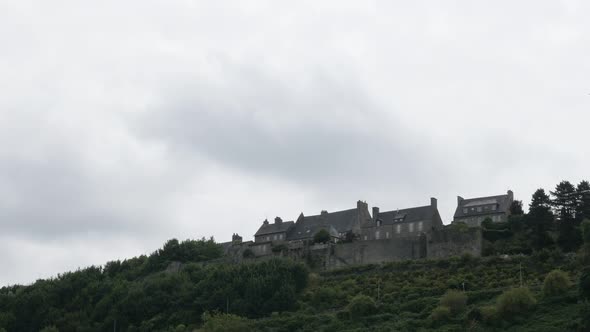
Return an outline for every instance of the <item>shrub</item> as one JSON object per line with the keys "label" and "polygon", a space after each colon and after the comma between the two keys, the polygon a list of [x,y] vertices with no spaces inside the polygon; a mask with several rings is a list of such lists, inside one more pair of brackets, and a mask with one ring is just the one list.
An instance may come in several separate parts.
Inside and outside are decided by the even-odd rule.
{"label": "shrub", "polygon": [[330,235],[328,231],[324,229],[322,229],[316,233],[313,238],[313,242],[316,243],[325,243],[330,241]]}
{"label": "shrub", "polygon": [[59,332],[59,329],[57,327],[53,326],[48,326],[40,330],[40,332]]}
{"label": "shrub", "polygon": [[497,311],[496,307],[492,305],[493,306],[485,306],[479,309],[481,316],[482,321],[489,324],[494,322],[496,320],[497,316]]}
{"label": "shrub", "polygon": [[449,307],[443,306],[437,306],[432,312],[429,317],[432,321],[443,321],[448,320],[451,315],[451,311]]}
{"label": "shrub", "polygon": [[245,259],[255,258],[255,255],[253,251],[249,248],[245,249],[247,250],[244,250],[243,254],[242,254]]}
{"label": "shrub", "polygon": [[562,295],[571,285],[570,281],[568,277],[567,273],[560,270],[553,270],[546,276],[543,285],[543,292],[544,296],[549,296],[547,297]]}
{"label": "shrub", "polygon": [[213,315],[207,312],[205,312],[202,317],[204,322],[204,324],[201,331],[206,332],[238,332],[245,331],[249,330],[250,323],[248,319],[238,316],[230,314],[224,314],[214,313]]}
{"label": "shrub", "polygon": [[443,296],[440,301],[440,306],[448,307],[450,311],[454,316],[455,315],[463,311],[466,305],[467,301],[467,296],[462,292],[455,290],[448,290]]}
{"label": "shrub", "polygon": [[497,312],[500,317],[509,320],[519,315],[526,313],[534,307],[536,303],[536,301],[529,289],[525,287],[521,287],[519,288],[514,288],[506,291],[500,295],[497,301]]}
{"label": "shrub", "polygon": [[587,267],[582,271],[579,282],[579,294],[581,299],[589,300],[590,298],[590,267]]}
{"label": "shrub", "polygon": [[348,304],[347,309],[349,313],[351,318],[356,318],[368,316],[375,313],[377,310],[377,306],[374,300],[370,297],[365,295],[359,294],[351,299],[350,303]]}

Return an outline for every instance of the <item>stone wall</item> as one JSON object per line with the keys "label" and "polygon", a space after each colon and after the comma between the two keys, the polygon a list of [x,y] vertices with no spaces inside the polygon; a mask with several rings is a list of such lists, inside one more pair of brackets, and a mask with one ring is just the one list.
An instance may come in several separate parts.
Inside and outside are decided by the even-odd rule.
{"label": "stone wall", "polygon": [[465,253],[468,253],[477,257],[481,256],[482,248],[482,236],[480,228],[454,227],[456,226],[452,225],[439,230],[432,231],[427,237],[427,258],[447,258],[453,256],[459,256]]}
{"label": "stone wall", "polygon": [[353,265],[358,265],[396,261],[408,259],[418,259],[427,257],[426,249],[427,251],[426,236],[421,235],[410,237],[400,237],[391,239],[360,241],[348,243],[342,243],[334,245],[326,258],[325,269],[333,269]]}

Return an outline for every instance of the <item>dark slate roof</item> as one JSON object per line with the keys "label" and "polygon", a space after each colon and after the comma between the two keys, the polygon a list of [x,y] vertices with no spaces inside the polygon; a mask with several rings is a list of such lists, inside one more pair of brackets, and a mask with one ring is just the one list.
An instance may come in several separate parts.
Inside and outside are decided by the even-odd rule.
{"label": "dark slate roof", "polygon": [[[497,213],[503,213],[509,211],[512,202],[509,194],[500,195],[465,199],[464,199],[458,203],[454,216],[454,218],[459,218],[469,216],[483,215],[487,215]],[[475,208],[479,206],[484,207],[492,206],[492,205],[496,204],[497,208],[496,210],[484,209],[480,212],[475,211],[471,211],[471,207]],[[469,208],[469,212],[465,214],[463,211],[464,208]]]}
{"label": "dark slate roof", "polygon": [[257,236],[269,234],[280,233],[288,231],[294,224],[294,222],[292,221],[287,221],[287,222],[263,224],[255,234],[255,236]]}
{"label": "dark slate roof", "polygon": [[313,237],[316,233],[323,229],[327,230],[331,236],[335,237],[339,237],[339,232],[331,225],[320,224],[316,223],[317,224],[303,224],[297,225],[289,232],[287,236],[287,240],[291,241],[295,240],[299,240]]}
{"label": "dark slate roof", "polygon": [[379,212],[378,219],[382,221],[382,225],[389,225],[399,223],[417,222],[420,221],[433,220],[436,213],[436,208],[430,205],[427,206],[417,207],[397,210],[384,212]]}
{"label": "dark slate roof", "polygon": [[358,218],[358,209],[353,209],[328,213],[326,212],[319,215],[309,216],[300,216],[296,223],[294,228],[288,233],[287,238],[289,240],[301,239],[304,238],[311,237],[318,231],[323,228],[329,231],[334,236],[339,236],[340,233],[344,233],[351,231]]}

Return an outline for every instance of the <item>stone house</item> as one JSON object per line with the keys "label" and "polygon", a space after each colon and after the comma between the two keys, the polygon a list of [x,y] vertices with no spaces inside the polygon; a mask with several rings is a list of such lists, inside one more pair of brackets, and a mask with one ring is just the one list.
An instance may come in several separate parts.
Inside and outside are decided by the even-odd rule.
{"label": "stone house", "polygon": [[376,240],[381,240],[413,236],[418,236],[424,233],[428,233],[435,229],[439,229],[443,227],[442,219],[438,210],[436,198],[431,198],[431,204],[426,206],[416,207],[390,211],[384,212],[380,212],[378,207],[373,207],[373,218],[362,226],[361,241]]}
{"label": "stone house", "polygon": [[347,237],[353,238],[359,236],[361,231],[361,225],[371,220],[367,202],[357,201],[357,208],[341,211],[332,212],[322,211],[319,215],[309,216],[305,216],[301,213],[294,226],[287,234],[287,240],[290,242],[311,242],[315,234],[324,228],[329,234],[334,242]]}
{"label": "stone house", "polygon": [[514,196],[512,191],[508,189],[507,194],[501,195],[465,199],[460,196],[457,197],[457,207],[454,216],[453,223],[462,222],[472,227],[480,226],[483,221],[488,218],[494,222],[505,222],[510,214],[510,208],[514,200]]}

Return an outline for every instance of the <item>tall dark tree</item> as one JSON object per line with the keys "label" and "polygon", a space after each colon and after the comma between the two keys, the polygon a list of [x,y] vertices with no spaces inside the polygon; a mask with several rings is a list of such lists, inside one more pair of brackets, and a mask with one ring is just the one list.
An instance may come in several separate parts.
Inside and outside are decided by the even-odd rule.
{"label": "tall dark tree", "polygon": [[562,181],[556,186],[555,191],[551,192],[552,198],[552,204],[558,220],[558,227],[559,231],[558,242],[559,246],[566,252],[578,250],[582,242],[580,230],[576,226],[576,221],[575,216],[577,205],[577,196],[576,188],[568,181]]}
{"label": "tall dark tree", "polygon": [[535,192],[532,196],[531,202],[529,205],[529,213],[526,215],[525,219],[528,226],[532,231],[531,240],[532,244],[535,249],[541,249],[554,243],[552,239],[547,232],[552,229],[554,218],[554,216],[551,210],[551,201],[549,197],[542,188],[535,191]]}
{"label": "tall dark tree", "polygon": [[518,200],[514,200],[511,205],[510,207],[510,211],[511,215],[523,215],[524,213],[523,208],[522,201]]}
{"label": "tall dark tree", "polygon": [[586,181],[581,181],[578,185],[576,189],[576,211],[575,209],[576,220],[579,224],[583,219],[590,219],[590,182]]}
{"label": "tall dark tree", "polygon": [[563,220],[568,221],[572,219],[575,213],[576,205],[576,189],[573,184],[568,181],[562,181],[556,186],[555,191],[551,191],[552,198],[551,202],[554,208],[557,218],[561,221]]}

